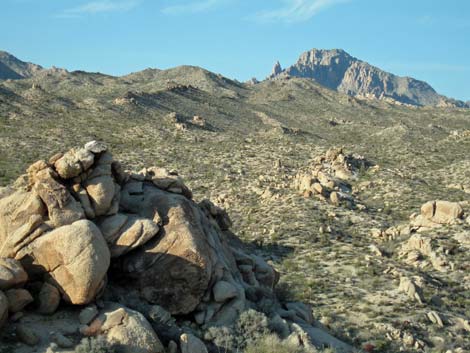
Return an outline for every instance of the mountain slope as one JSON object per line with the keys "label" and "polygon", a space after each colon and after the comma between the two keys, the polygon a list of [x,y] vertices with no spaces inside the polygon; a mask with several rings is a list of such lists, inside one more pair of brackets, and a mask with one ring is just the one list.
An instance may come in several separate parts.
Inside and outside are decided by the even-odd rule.
{"label": "mountain slope", "polygon": [[[468,332],[461,327],[468,327],[469,289],[469,253],[467,245],[470,224],[464,221],[424,233],[444,264],[453,264],[441,271],[434,268],[431,256],[407,252],[404,258],[399,255],[411,236],[392,229],[408,223],[410,214],[420,212],[421,205],[430,200],[462,201],[467,216],[470,212],[470,182],[468,176],[470,165],[470,109],[402,106],[383,100],[352,97],[328,88],[309,78],[267,80],[257,84],[242,84],[198,67],[182,66],[166,70],[146,70],[121,77],[52,68],[26,79],[0,81],[0,185],[10,184],[33,162],[94,139],[106,141],[125,170],[140,170],[149,164],[178,171],[192,189],[195,200],[216,199],[232,216],[234,233],[242,235],[244,241],[281,273],[280,290],[288,301],[304,301],[312,304],[314,316],[335,335],[358,348],[374,346],[376,352],[413,352],[413,345],[427,345],[422,351],[430,352],[442,347],[453,347],[453,352],[470,351]],[[314,161],[323,160],[326,151],[335,146],[344,146],[345,151],[365,158],[376,166],[358,171],[356,179],[338,189],[347,204],[334,205],[321,195],[310,197],[293,188],[295,177],[315,167]],[[421,303],[398,291],[401,276],[411,279],[423,289],[425,300]],[[446,319],[444,328],[434,324],[427,316],[431,311]],[[11,342],[13,336],[0,329],[0,346],[2,333]]]}
{"label": "mountain slope", "polygon": [[24,62],[20,60],[14,56],[4,51],[0,51],[0,79],[17,79],[28,78],[43,70],[44,69],[40,66],[32,63]]}
{"label": "mountain slope", "polygon": [[280,70],[279,62],[276,64],[272,74],[268,78],[272,79],[281,77],[292,76],[312,79],[324,86],[352,96],[357,96],[384,99],[391,99],[398,102],[418,106],[440,106],[469,107],[466,103],[445,97],[439,94],[427,83],[408,77],[402,77],[389,73],[358,59],[353,57],[343,50],[339,49],[326,50],[313,49],[302,54],[296,63],[284,70]]}

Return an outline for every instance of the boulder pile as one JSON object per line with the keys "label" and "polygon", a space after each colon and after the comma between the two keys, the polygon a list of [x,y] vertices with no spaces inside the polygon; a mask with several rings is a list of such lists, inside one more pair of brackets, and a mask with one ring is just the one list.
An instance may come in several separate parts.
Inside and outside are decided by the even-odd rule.
{"label": "boulder pile", "polygon": [[314,196],[322,200],[337,206],[341,204],[351,207],[355,204],[352,195],[352,188],[348,181],[356,178],[360,172],[365,170],[371,165],[364,157],[350,154],[345,154],[342,148],[331,148],[323,155],[317,156],[308,170],[299,172],[294,178],[293,187],[298,190],[306,197]]}
{"label": "boulder pile", "polygon": [[[231,222],[226,212],[208,200],[197,203],[192,199],[192,193],[176,172],[156,167],[146,168],[138,172],[126,172],[102,143],[93,141],[82,147],[33,163],[15,185],[0,190],[0,325],[5,325],[8,317],[25,309],[49,315],[60,309],[61,302],[77,305],[89,305],[80,316],[82,336],[101,336],[125,346],[132,352],[163,352],[162,344],[148,322],[163,315],[165,322],[173,322],[172,317],[189,319],[198,330],[231,325],[248,309],[268,311],[290,330],[293,324],[312,325],[311,310],[300,304],[280,304],[273,290],[279,279],[279,274],[259,256],[249,254],[230,231]],[[150,308],[141,314],[123,306],[117,293],[133,293],[139,303],[133,307]],[[181,332],[180,349],[186,351],[198,339],[189,332]],[[174,348],[176,343],[164,337],[161,342]]]}

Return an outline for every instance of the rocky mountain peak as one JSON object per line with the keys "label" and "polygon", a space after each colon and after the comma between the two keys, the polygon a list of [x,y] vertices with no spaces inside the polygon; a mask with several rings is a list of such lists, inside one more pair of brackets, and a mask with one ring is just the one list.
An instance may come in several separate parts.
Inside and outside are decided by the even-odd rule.
{"label": "rocky mountain peak", "polygon": [[275,65],[273,67],[272,71],[272,75],[276,75],[280,74],[283,70],[282,71],[282,67],[279,61],[276,61]]}
{"label": "rocky mountain peak", "polygon": [[325,50],[321,49],[312,49],[302,54],[295,64],[277,74],[273,74],[268,78],[273,79],[285,76],[298,77],[311,79],[328,88],[360,98],[377,99],[386,100],[400,104],[407,104],[417,106],[440,106],[469,107],[468,103],[459,101],[440,95],[428,83],[408,77],[401,77],[384,71],[352,56],[342,49]]}
{"label": "rocky mountain peak", "polygon": [[6,51],[0,51],[0,80],[5,79],[17,79],[28,78],[43,70],[43,68],[39,65],[27,62],[24,62],[20,60]]}

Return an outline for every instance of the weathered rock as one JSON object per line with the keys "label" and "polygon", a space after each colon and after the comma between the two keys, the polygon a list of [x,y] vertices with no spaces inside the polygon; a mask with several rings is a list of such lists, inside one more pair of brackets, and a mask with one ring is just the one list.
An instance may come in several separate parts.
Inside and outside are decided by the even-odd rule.
{"label": "weathered rock", "polygon": [[87,325],[95,319],[99,312],[98,311],[97,307],[95,305],[91,305],[87,307],[83,309],[82,309],[79,315],[79,320],[82,325]]}
{"label": "weathered rock", "polygon": [[0,248],[0,256],[11,256],[11,254],[18,245],[25,242],[25,238],[28,238],[28,233],[21,238],[13,240],[9,239],[17,230],[25,225],[33,218],[38,218],[42,220],[45,216],[47,211],[45,206],[41,199],[37,195],[20,190],[4,198],[0,199],[0,244],[3,244]]}
{"label": "weathered rock", "polygon": [[49,275],[53,284],[59,288],[65,300],[73,304],[86,304],[93,300],[98,292],[102,287],[110,262],[110,253],[105,241],[97,226],[87,220],[81,220],[69,225],[58,228],[40,237],[23,250],[21,255],[23,264],[28,271]]}
{"label": "weathered rock", "polygon": [[42,217],[38,215],[32,215],[30,219],[10,235],[3,244],[1,251],[1,255],[4,256],[14,258],[12,257],[17,257],[18,253],[22,249],[51,228],[48,225],[43,223]]}
{"label": "weathered rock", "polygon": [[60,347],[63,348],[70,348],[74,346],[74,342],[69,338],[58,332],[55,332],[52,336],[53,341]]}
{"label": "weathered rock", "polygon": [[171,323],[174,320],[170,313],[162,307],[158,305],[152,305],[149,310],[148,315],[153,322],[166,325]]}
{"label": "weathered rock", "polygon": [[20,341],[30,346],[34,346],[38,344],[40,342],[40,338],[39,337],[32,329],[25,325],[21,324],[18,324],[16,328],[16,335]]}
{"label": "weathered rock", "polygon": [[127,210],[149,219],[153,219],[156,212],[167,221],[158,239],[153,239],[137,250],[123,257],[121,274],[133,280],[136,287],[140,289],[145,298],[151,302],[162,306],[173,314],[187,314],[195,309],[208,287],[212,274],[215,255],[208,242],[210,229],[206,228],[208,224],[207,219],[199,209],[184,196],[168,193],[150,185],[144,185],[144,195],[129,195],[126,185],[122,191],[128,195],[122,196],[121,206]]}
{"label": "weathered rock", "polygon": [[185,196],[190,199],[192,198],[192,194],[190,190],[186,186],[183,181],[181,177],[179,177],[177,173],[168,171],[164,168],[151,167],[146,169],[146,180],[152,181],[152,183],[160,189],[175,193],[181,194]]}
{"label": "weathered rock", "polygon": [[11,289],[4,292],[7,297],[9,305],[9,313],[15,313],[21,311],[29,304],[33,302],[34,300],[30,293],[25,289]]}
{"label": "weathered rock", "polygon": [[442,224],[450,224],[454,222],[463,216],[463,209],[457,202],[439,201],[431,201],[423,205],[421,209],[421,215],[427,219],[435,223]]}
{"label": "weathered rock", "polygon": [[178,346],[176,342],[172,341],[171,340],[168,344],[166,351],[168,353],[177,353],[178,351]]}
{"label": "weathered rock", "polygon": [[38,312],[42,314],[53,314],[57,309],[60,303],[61,298],[59,290],[54,286],[46,282],[42,286],[37,299],[38,303]]}
{"label": "weathered rock", "polygon": [[226,281],[219,281],[214,285],[213,290],[214,300],[217,302],[224,302],[228,300],[237,296],[238,292],[237,288],[232,284]]}
{"label": "weathered rock", "polygon": [[232,226],[232,222],[226,211],[222,208],[216,205],[209,200],[205,199],[207,200],[204,200],[199,203],[200,207],[208,213],[208,215],[214,218],[217,224],[221,230],[227,230]]}
{"label": "weathered rock", "polygon": [[185,334],[187,333],[180,335],[180,342],[181,352],[184,353],[208,353],[207,349],[203,342],[198,338],[191,334]]}
{"label": "weathered rock", "polygon": [[421,304],[423,303],[424,299],[422,293],[422,291],[420,287],[416,285],[414,281],[406,277],[401,277],[400,279],[399,290],[405,293],[411,298],[417,301]]}
{"label": "weathered rock", "polygon": [[99,159],[93,169],[90,171],[84,184],[87,193],[96,216],[107,215],[112,205],[116,190],[116,186],[112,174],[112,163],[113,161],[111,153],[105,152]]}
{"label": "weathered rock", "polygon": [[160,229],[159,225],[152,220],[136,216],[119,213],[115,215],[105,218],[101,221],[97,223],[110,248],[111,253],[111,257],[118,257],[129,252],[130,251],[143,245],[155,236],[156,236]]}
{"label": "weathered rock", "polygon": [[57,181],[58,175],[50,168],[48,167],[38,171],[32,178],[34,192],[39,196],[46,206],[50,225],[54,227],[58,227],[71,224],[81,219],[85,219],[85,213],[80,203],[74,199],[66,187]]}
{"label": "weathered rock", "polygon": [[99,317],[102,323],[101,334],[105,336],[106,340],[113,344],[118,345],[123,353],[165,353],[164,347],[148,322],[143,315],[135,311],[116,305],[111,305],[110,309],[105,310]]}
{"label": "weathered rock", "polygon": [[55,169],[61,178],[66,179],[70,179],[79,175],[90,168],[94,162],[94,154],[89,150],[85,148],[77,149],[72,149],[66,153],[54,163]]}
{"label": "weathered rock", "polygon": [[95,154],[98,154],[106,151],[107,150],[107,146],[103,143],[98,141],[91,141],[87,143],[86,143],[84,147],[84,149],[85,149]]}
{"label": "weathered rock", "polygon": [[434,311],[431,311],[427,313],[427,315],[428,319],[433,323],[439,326],[440,327],[444,327],[444,324],[442,319],[438,313]]}
{"label": "weathered rock", "polygon": [[16,287],[20,287],[26,283],[28,276],[26,272],[22,267],[20,262],[14,259],[8,258],[0,258],[0,290],[5,290]]}
{"label": "weathered rock", "polygon": [[297,316],[307,323],[311,324],[315,321],[314,320],[311,307],[303,303],[299,302],[291,302],[293,303],[288,303],[285,305],[288,310],[290,310],[294,311],[296,316]]}

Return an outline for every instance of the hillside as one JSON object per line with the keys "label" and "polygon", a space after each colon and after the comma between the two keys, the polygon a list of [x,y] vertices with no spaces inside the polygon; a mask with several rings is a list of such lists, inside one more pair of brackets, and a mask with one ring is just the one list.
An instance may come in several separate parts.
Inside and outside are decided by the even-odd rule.
{"label": "hillside", "polygon": [[296,63],[283,70],[277,61],[269,78],[273,79],[283,76],[309,78],[328,88],[353,96],[383,99],[389,99],[400,103],[418,106],[439,106],[468,107],[466,103],[439,95],[428,83],[408,77],[401,77],[384,71],[365,62],[353,57],[343,50],[339,49],[327,50],[313,49],[302,54]]}
{"label": "hillside", "polygon": [[[336,347],[371,352],[464,352],[470,349],[469,275],[470,193],[470,110],[453,107],[419,107],[438,98],[430,87],[419,85],[414,95],[407,96],[413,81],[390,77],[391,96],[396,93],[415,100],[416,104],[400,105],[393,100],[368,99],[359,94],[351,96],[341,92],[360,88],[325,69],[315,81],[308,76],[312,73],[307,64],[298,68],[307,77],[298,77],[290,73],[256,84],[242,84],[198,67],[184,66],[166,70],[149,69],[121,77],[79,71],[43,70],[29,78],[0,81],[0,186],[12,185],[30,164],[83,145],[92,140],[104,141],[124,170],[129,170],[135,183],[156,176],[143,167],[153,166],[176,170],[192,193],[191,209],[206,198],[226,211],[233,224],[229,231],[242,239],[231,246],[260,257],[281,275],[274,294],[287,313],[286,304],[299,301],[311,305],[313,327],[329,333],[345,344]],[[170,325],[200,338],[209,346],[235,328],[229,325],[229,331],[212,336],[196,315],[214,303],[208,301],[194,312],[173,310]],[[117,300],[145,315],[157,333],[163,332],[157,321],[152,321],[147,301],[142,299],[146,283],[129,270],[126,280],[132,280],[141,292],[136,298],[123,292],[108,290],[103,298]],[[51,331],[59,330],[76,345],[83,336],[52,325],[53,319],[27,315],[19,324],[44,325]],[[22,348],[17,352],[30,352],[34,349],[16,340],[10,332],[17,324],[11,318],[2,334],[0,346]],[[275,317],[268,302],[261,300],[268,292],[259,289],[250,296],[270,321]],[[129,255],[129,262],[110,261],[121,269],[153,264],[151,257],[140,261]],[[76,319],[78,313],[65,305],[53,317],[61,320]],[[146,211],[132,204],[129,212],[147,218]],[[111,286],[127,285],[118,282],[112,268],[109,273]],[[167,347],[173,339],[160,333],[161,342]],[[170,194],[149,189],[151,193],[173,200]],[[357,65],[374,78],[380,72]],[[230,275],[238,279],[240,269],[229,267]],[[60,179],[63,186],[72,188],[72,180]],[[320,351],[319,331],[313,331],[317,346]],[[350,65],[341,61],[337,65],[348,72]],[[113,182],[118,184],[119,176],[113,168]],[[188,192],[181,184],[172,191]],[[0,200],[9,191],[0,187]],[[235,241],[227,232],[221,239]],[[147,295],[162,295],[152,289]],[[449,201],[445,203],[427,203],[435,200]],[[123,182],[122,188],[136,187]],[[104,313],[111,309],[97,306]],[[327,88],[320,78],[331,83]],[[373,79],[368,87],[374,90]]]}
{"label": "hillside", "polygon": [[0,80],[11,79],[17,79],[28,78],[34,75],[42,70],[41,66],[35,64],[24,62],[20,60],[12,55],[4,51],[0,51]]}

